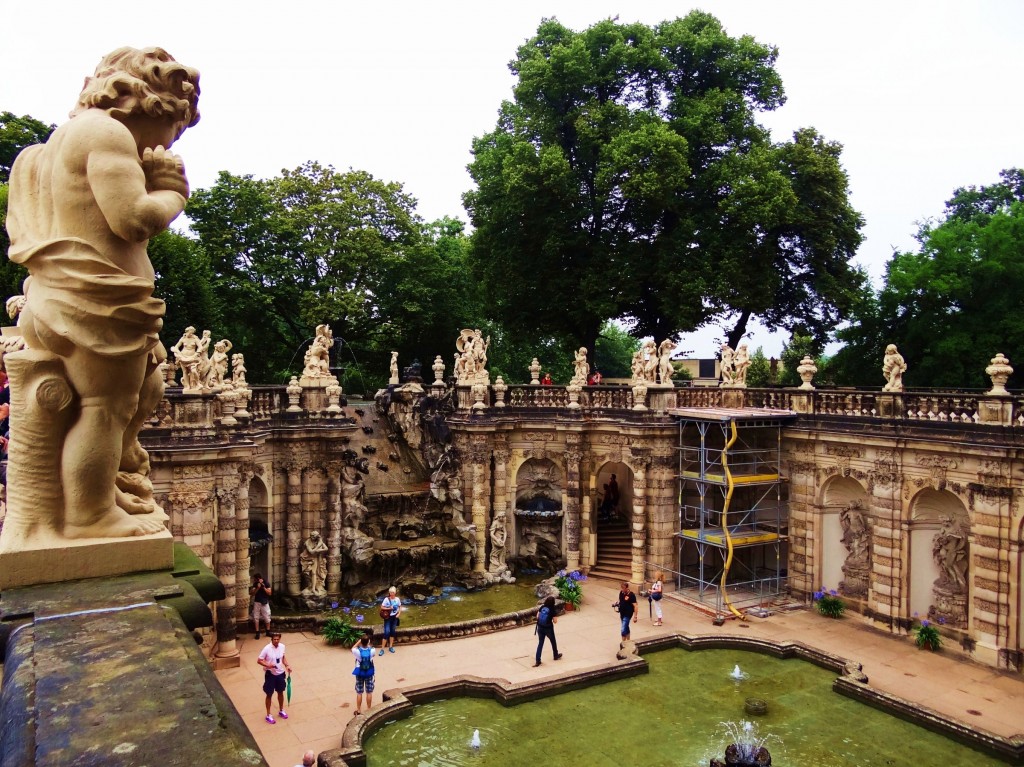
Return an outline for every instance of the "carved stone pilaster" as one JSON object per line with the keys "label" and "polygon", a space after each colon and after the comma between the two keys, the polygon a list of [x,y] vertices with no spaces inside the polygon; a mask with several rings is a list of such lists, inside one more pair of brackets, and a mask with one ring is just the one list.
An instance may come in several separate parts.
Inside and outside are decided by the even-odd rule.
{"label": "carved stone pilaster", "polygon": [[302,485],[302,471],[299,465],[295,463],[290,463],[287,468],[286,479],[287,485],[286,508],[286,529],[287,533],[286,544],[286,593],[292,596],[298,596],[301,591],[300,564],[299,559],[301,545]]}
{"label": "carved stone pilaster", "polygon": [[580,568],[580,499],[582,492],[580,481],[580,465],[583,455],[582,442],[580,434],[566,434],[566,447],[564,455],[566,472],[565,544],[566,554],[566,569],[570,571]]}
{"label": "carved stone pilaster", "polygon": [[644,578],[645,523],[648,487],[648,469],[651,459],[651,452],[649,448],[632,447],[627,462],[633,471],[633,506],[631,520],[632,546],[631,567],[631,582],[641,584]]}

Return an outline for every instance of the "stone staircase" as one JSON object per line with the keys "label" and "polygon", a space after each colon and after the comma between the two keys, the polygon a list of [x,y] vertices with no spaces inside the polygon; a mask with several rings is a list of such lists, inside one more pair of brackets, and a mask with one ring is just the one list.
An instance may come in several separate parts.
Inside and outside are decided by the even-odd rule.
{"label": "stone staircase", "polygon": [[591,575],[620,582],[631,580],[632,536],[630,525],[625,521],[617,521],[599,523],[597,534],[598,539],[596,564],[590,570]]}

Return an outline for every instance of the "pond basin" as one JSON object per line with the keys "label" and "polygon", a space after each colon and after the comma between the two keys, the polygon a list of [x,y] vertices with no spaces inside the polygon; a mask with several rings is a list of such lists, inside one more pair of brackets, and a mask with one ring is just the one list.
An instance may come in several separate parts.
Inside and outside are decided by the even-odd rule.
{"label": "pond basin", "polygon": [[[755,697],[768,701],[768,713],[755,719],[776,767],[937,767],[956,764],[983,767],[1008,763],[832,691],[837,672],[797,658],[784,659],[736,649],[679,649],[648,653],[644,658],[649,672],[572,691],[572,680],[566,680],[564,693],[552,685],[546,697],[528,696],[517,706],[479,697],[456,697],[415,705],[406,719],[391,719],[370,735],[367,727],[363,747],[369,765],[517,766],[585,764],[600,767],[620,767],[624,756],[629,763],[668,767],[696,767],[723,756],[728,740],[722,723],[753,719],[743,711],[746,698]],[[747,676],[738,680],[729,675],[737,664]],[[479,732],[480,748],[469,746],[474,730]]]}

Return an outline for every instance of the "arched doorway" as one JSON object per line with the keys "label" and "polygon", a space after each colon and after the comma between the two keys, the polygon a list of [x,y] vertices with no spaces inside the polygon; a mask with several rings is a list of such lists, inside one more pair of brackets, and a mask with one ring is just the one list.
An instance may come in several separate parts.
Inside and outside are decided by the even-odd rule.
{"label": "arched doorway", "polygon": [[596,539],[594,559],[590,572],[596,576],[629,581],[632,576],[632,533],[630,521],[633,503],[633,472],[624,462],[610,461],[598,467],[594,477],[595,493],[592,521],[592,536]]}
{"label": "arched doorway", "polygon": [[249,573],[245,574],[250,582],[254,573],[262,573],[272,584],[276,585],[272,554],[273,546],[273,539],[269,498],[266,486],[261,478],[257,476],[251,480],[248,491],[249,507]]}
{"label": "arched doorway", "polygon": [[512,534],[517,563],[521,567],[546,571],[552,571],[564,565],[563,534],[565,480],[563,470],[550,458],[530,458],[517,469],[515,480],[514,528]]}

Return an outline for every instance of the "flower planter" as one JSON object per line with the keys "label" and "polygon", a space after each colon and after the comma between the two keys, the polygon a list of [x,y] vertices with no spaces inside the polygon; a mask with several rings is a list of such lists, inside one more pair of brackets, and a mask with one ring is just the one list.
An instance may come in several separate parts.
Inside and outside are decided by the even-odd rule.
{"label": "flower planter", "polygon": [[570,612],[575,610],[576,609],[574,605],[570,602],[565,602],[564,608],[566,612]]}

